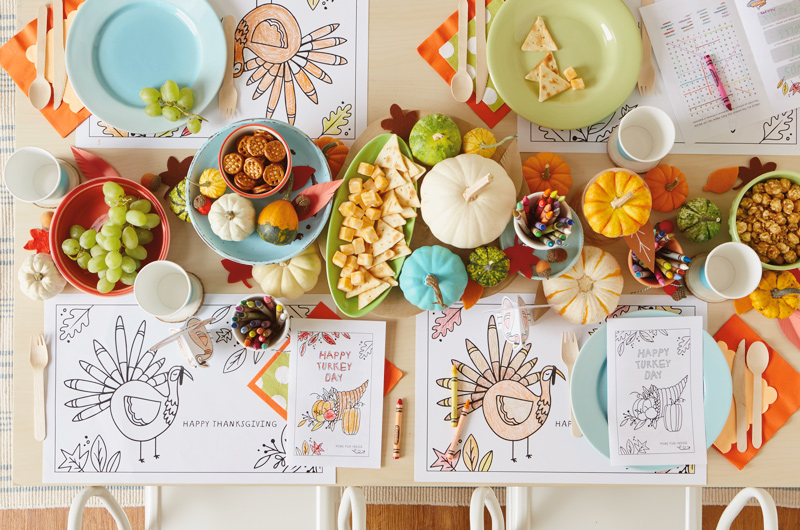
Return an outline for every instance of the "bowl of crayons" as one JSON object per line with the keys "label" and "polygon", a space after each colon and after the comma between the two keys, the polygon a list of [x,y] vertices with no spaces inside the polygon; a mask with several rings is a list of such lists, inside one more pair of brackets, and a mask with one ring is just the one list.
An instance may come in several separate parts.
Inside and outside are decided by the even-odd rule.
{"label": "bowl of crayons", "polygon": [[513,219],[515,231],[521,242],[530,247],[539,250],[545,250],[567,245],[567,241],[571,235],[574,223],[572,209],[565,203],[565,197],[558,195],[557,191],[546,190],[545,192],[537,192],[524,197],[515,210]]}
{"label": "bowl of crayons", "polygon": [[250,349],[267,349],[273,347],[287,336],[289,329],[289,316],[282,301],[270,296],[254,296],[243,300],[235,308],[235,313],[232,319],[231,327],[234,335],[240,344]]}
{"label": "bowl of crayons", "polygon": [[692,260],[685,255],[681,246],[671,232],[672,228],[671,223],[662,221],[655,226],[655,239],[656,243],[655,258],[655,270],[650,270],[631,250],[628,254],[628,265],[631,273],[638,282],[645,286],[655,288],[662,287],[683,279]]}

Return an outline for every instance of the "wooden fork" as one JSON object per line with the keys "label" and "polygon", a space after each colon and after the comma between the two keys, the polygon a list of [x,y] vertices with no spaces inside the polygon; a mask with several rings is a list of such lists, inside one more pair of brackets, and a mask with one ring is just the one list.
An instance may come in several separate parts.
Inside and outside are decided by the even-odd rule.
{"label": "wooden fork", "polygon": [[48,347],[42,334],[31,337],[31,347],[30,360],[34,373],[34,436],[37,441],[41,441],[45,439],[46,431],[45,400],[45,378],[44,371],[49,361]]}
{"label": "wooden fork", "polygon": [[[579,353],[578,343],[573,331],[568,333],[562,333],[562,337],[561,350],[562,360],[565,364],[567,369],[567,377],[570,387],[570,397],[571,395],[571,377],[573,368]],[[571,398],[570,399],[571,427],[573,437],[581,437],[582,434],[572,411]]]}
{"label": "wooden fork", "polygon": [[[651,44],[644,22],[642,20],[641,25],[642,49],[642,64],[637,84],[640,96],[652,96],[654,91],[655,79],[655,71],[652,63]],[[654,0],[642,0],[642,7],[652,4]]]}
{"label": "wooden fork", "polygon": [[219,101],[220,117],[224,119],[233,119],[238,103],[238,92],[234,85],[233,78],[233,62],[234,54],[233,52],[234,42],[235,20],[233,16],[229,15],[225,17],[223,24],[228,54],[225,72],[222,85],[219,92]]}

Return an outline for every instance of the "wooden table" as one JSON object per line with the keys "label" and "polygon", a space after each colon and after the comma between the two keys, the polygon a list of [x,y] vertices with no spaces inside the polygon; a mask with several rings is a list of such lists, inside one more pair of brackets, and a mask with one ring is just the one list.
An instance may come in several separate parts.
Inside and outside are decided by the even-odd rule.
{"label": "wooden table", "polygon": [[[406,0],[401,3],[373,0],[370,12],[369,64],[369,122],[387,115],[390,104],[397,103],[404,108],[432,109],[478,123],[480,119],[466,106],[453,102],[449,88],[416,52],[417,46],[457,7],[455,2],[419,0]],[[414,366],[414,320],[389,320],[387,328],[387,357],[407,374],[384,401],[383,466],[380,470],[339,469],[337,476],[339,485],[413,486]],[[32,372],[29,362],[30,335],[43,330],[43,303],[31,302],[16,286],[15,291],[14,318],[14,377],[13,482],[19,485],[39,485],[42,481],[42,445],[33,439],[32,399]],[[797,457],[797,448],[800,443],[800,419],[796,414],[741,472],[713,449],[709,450],[708,485],[713,486],[760,486],[779,487],[800,486],[800,461]],[[209,293],[247,292],[242,284],[228,285],[219,257],[197,238],[191,226],[168,214],[172,238],[168,259],[191,264],[190,270],[200,277]],[[39,146],[66,160],[72,160],[69,146],[74,144],[74,135],[63,140],[30,104],[22,92],[16,91],[16,147]],[[690,196],[709,195],[721,208],[726,219],[734,192],[719,196],[702,192],[708,174],[718,167],[747,164],[748,155],[736,156],[671,155],[663,162],[681,168],[689,178]],[[163,171],[170,155],[182,158],[192,155],[193,151],[107,149],[97,152],[124,177],[137,180],[145,173]],[[794,367],[800,371],[800,353],[781,333],[776,321],[769,321],[755,311],[751,311],[742,318]],[[575,194],[597,172],[613,165],[605,154],[570,154],[563,156],[572,168]],[[40,208],[17,202],[15,230],[15,261],[17,265],[30,254],[22,248],[29,237],[28,230],[39,226]],[[399,396],[405,403],[403,458],[396,460],[391,459],[390,431],[393,427],[393,406]],[[713,334],[734,312],[732,301],[709,305],[708,330]],[[39,0],[18,0],[17,23],[20,28],[35,17]],[[516,133],[516,115],[512,112],[493,130],[498,138]],[[509,292],[532,292],[536,284],[520,277],[509,288]],[[623,266],[627,248],[623,242],[603,247],[613,253]],[[800,157],[769,157],[787,170],[800,162]],[[688,255],[710,250],[714,245],[684,244]],[[625,272],[625,294],[642,288]],[[729,240],[725,221],[721,234],[713,241],[715,245]],[[328,292],[325,280],[322,274],[314,293]],[[654,214],[654,220],[665,218],[664,214]],[[70,285],[66,292],[76,292]]]}

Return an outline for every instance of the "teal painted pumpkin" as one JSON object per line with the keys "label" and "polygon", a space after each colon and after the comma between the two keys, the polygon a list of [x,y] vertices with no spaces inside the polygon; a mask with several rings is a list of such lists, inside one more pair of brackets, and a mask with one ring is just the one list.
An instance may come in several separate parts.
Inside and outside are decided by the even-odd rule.
{"label": "teal painted pumpkin", "polygon": [[186,192],[186,186],[187,182],[184,178],[184,180],[175,185],[169,194],[169,202],[170,208],[180,220],[191,223],[188,210],[187,211]]}
{"label": "teal painted pumpkin", "polygon": [[509,273],[510,260],[503,251],[498,248],[489,246],[476,248],[469,256],[469,262],[467,266],[469,277],[483,287],[491,287],[497,285],[508,277]]}
{"label": "teal painted pumpkin", "polygon": [[280,246],[290,244],[295,238],[298,232],[298,227],[299,223],[297,214],[292,203],[287,200],[281,199],[271,203],[264,208],[260,213],[257,220],[257,233],[263,240],[269,243]]}
{"label": "teal painted pumpkin", "polygon": [[399,285],[408,301],[423,310],[428,311],[442,310],[460,300],[466,288],[468,281],[467,271],[461,259],[451,251],[441,246],[426,246],[417,249],[405,260],[400,278]]}
{"label": "teal painted pumpkin", "polygon": [[717,235],[721,228],[721,213],[718,207],[712,202],[704,198],[696,198],[687,202],[679,211],[677,219],[677,224],[680,231],[690,240],[696,242],[703,242],[708,241]]}
{"label": "teal painted pumpkin", "polygon": [[412,128],[409,139],[409,145],[414,156],[423,163],[432,166],[445,159],[456,156],[460,153],[462,142],[461,134],[455,122],[450,118],[442,114],[430,114],[420,119]]}

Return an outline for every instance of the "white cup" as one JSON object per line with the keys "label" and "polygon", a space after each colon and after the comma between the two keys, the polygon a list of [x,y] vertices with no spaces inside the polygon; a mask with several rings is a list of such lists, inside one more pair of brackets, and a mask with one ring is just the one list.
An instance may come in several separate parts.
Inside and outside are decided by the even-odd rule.
{"label": "white cup", "polygon": [[675,138],[675,127],[671,119],[665,112],[658,108],[650,106],[639,106],[626,114],[620,122],[617,133],[617,145],[620,155],[627,160],[647,164],[656,164],[669,153],[674,144]]}
{"label": "white cup", "polygon": [[3,180],[10,193],[17,199],[23,202],[33,203],[62,198],[68,192],[70,185],[70,177],[55,157],[46,150],[36,147],[25,147],[17,150],[11,155],[6,163],[3,173]]}
{"label": "white cup", "polygon": [[193,316],[199,309],[203,299],[203,287],[193,274],[191,275],[176,263],[164,260],[158,260],[148,264],[139,271],[134,283],[134,296],[139,306],[146,312],[162,320],[169,322],[181,322]]}
{"label": "white cup", "polygon": [[757,288],[762,275],[762,264],[756,252],[744,243],[728,242],[718,246],[708,254],[702,267],[699,272],[699,277],[703,286],[710,289],[720,296],[726,299],[737,299],[747,296]]}

